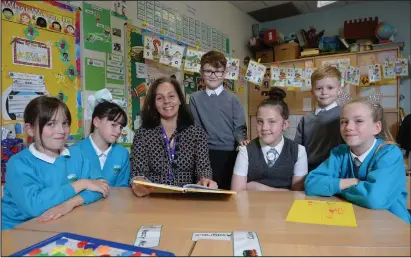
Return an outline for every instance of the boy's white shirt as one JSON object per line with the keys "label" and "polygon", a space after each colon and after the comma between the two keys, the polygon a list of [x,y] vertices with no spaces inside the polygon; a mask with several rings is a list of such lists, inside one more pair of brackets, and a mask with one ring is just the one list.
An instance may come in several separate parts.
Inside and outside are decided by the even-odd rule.
{"label": "boy's white shirt", "polygon": [[92,146],[94,149],[96,153],[99,158],[99,162],[100,162],[101,169],[103,169],[105,163],[108,155],[112,147],[112,145],[105,151],[104,152],[100,150],[96,144],[94,142],[91,136],[93,134],[90,134],[89,138]]}
{"label": "boy's white shirt", "polygon": [[350,153],[353,160],[356,158],[358,158],[362,164],[363,160],[364,161],[367,156],[371,151],[374,147],[377,141],[377,139],[374,139],[374,141],[371,147],[365,152],[361,155],[359,156],[355,155],[350,149]]}
{"label": "boy's white shirt", "polygon": [[219,86],[214,90],[212,90],[208,88],[206,88],[206,92],[208,96],[209,96],[214,93],[218,96],[219,96],[224,89],[223,84],[222,84]]}
{"label": "boy's white shirt", "polygon": [[315,115],[317,115],[320,111],[324,110],[327,111],[339,105],[337,103],[336,101],[332,102],[331,104],[324,108],[319,108],[318,106],[315,110]]}
{"label": "boy's white shirt", "polygon": [[[241,176],[247,176],[248,174],[249,165],[248,158],[248,154],[246,146],[240,146],[237,156],[234,168],[234,174]],[[308,172],[308,164],[306,151],[304,146],[298,144],[298,157],[296,162],[294,165],[294,176],[305,176]],[[281,140],[276,146],[272,147],[263,143],[260,139],[261,150],[262,150],[265,162],[268,164],[267,153],[271,148],[275,148],[279,155],[280,155],[284,145],[284,138],[283,135]]]}
{"label": "boy's white shirt", "polygon": [[[56,157],[51,157],[46,154],[39,151],[35,148],[35,143],[31,143],[29,147],[29,151],[36,157],[39,158],[39,159],[51,164],[54,164]],[[63,147],[63,148],[60,152],[60,156],[70,156],[70,154],[69,150],[65,147]]]}

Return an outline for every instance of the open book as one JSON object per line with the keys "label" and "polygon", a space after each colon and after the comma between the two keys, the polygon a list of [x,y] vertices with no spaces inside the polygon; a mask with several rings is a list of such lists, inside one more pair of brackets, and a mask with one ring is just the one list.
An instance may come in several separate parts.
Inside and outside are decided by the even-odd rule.
{"label": "open book", "polygon": [[181,187],[169,185],[153,183],[150,182],[134,180],[133,183],[136,184],[143,185],[145,186],[154,188],[155,189],[151,192],[154,193],[205,193],[226,194],[235,194],[238,192],[234,191],[219,189],[215,189],[204,186],[203,186],[196,184],[188,184]]}

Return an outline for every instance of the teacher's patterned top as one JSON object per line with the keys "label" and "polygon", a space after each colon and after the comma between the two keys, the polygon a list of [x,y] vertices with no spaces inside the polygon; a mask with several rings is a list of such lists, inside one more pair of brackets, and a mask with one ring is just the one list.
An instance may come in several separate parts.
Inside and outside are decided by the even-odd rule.
{"label": "teacher's patterned top", "polygon": [[[207,140],[207,135],[202,128],[196,125],[192,125],[178,132],[174,132],[170,139],[177,139],[177,143],[175,153],[175,164],[173,167],[170,160],[165,141],[160,126],[151,129],[139,128],[135,133],[131,157],[131,162],[130,185],[136,177],[144,177],[154,183],[173,185],[181,187],[186,184],[195,184],[202,178],[212,179],[212,171],[208,153]],[[172,169],[171,180],[168,176],[170,167]]]}

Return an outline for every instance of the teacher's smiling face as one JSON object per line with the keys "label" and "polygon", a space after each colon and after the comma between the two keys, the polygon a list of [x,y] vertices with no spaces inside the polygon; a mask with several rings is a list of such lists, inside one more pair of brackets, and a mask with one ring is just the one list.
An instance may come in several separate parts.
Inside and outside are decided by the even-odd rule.
{"label": "teacher's smiling face", "polygon": [[173,85],[167,82],[164,82],[159,85],[157,89],[155,99],[155,103],[157,110],[162,118],[164,119],[168,119],[173,118],[178,114],[179,107],[181,104],[181,102],[177,93]]}

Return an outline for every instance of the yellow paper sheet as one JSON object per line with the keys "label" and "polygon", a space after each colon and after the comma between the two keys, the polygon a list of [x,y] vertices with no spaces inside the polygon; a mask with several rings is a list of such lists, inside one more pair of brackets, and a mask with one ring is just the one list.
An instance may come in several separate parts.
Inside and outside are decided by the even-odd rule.
{"label": "yellow paper sheet", "polygon": [[357,227],[357,224],[352,204],[344,202],[323,201],[313,200],[295,200],[287,216],[286,221],[314,224],[319,224],[341,226],[353,227]]}

